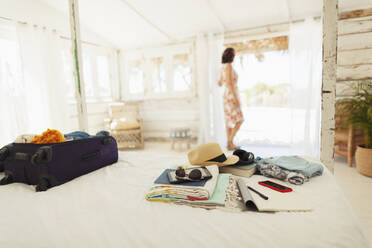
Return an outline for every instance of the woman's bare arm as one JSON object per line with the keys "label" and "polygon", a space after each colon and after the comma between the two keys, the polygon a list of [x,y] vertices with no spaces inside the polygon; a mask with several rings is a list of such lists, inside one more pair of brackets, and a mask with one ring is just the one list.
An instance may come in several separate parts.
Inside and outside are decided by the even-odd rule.
{"label": "woman's bare arm", "polygon": [[220,78],[218,82],[219,87],[221,87],[223,84],[222,78],[222,74],[221,73]]}
{"label": "woman's bare arm", "polygon": [[239,103],[239,99],[236,92],[235,91],[233,87],[233,81],[232,66],[231,64],[227,64],[226,69],[227,70],[226,72],[227,78],[226,83],[227,87],[229,90],[233,95],[237,104],[241,104]]}

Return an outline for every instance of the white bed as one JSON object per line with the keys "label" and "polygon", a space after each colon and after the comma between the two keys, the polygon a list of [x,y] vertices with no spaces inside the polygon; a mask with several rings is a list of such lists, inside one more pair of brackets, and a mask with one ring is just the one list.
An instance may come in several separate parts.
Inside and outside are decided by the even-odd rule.
{"label": "white bed", "polygon": [[184,156],[168,156],[146,152],[122,152],[118,163],[72,181],[59,187],[54,188],[42,193],[35,193],[33,187],[20,184],[14,184],[0,187],[0,247],[49,247],[177,247],[301,247],[369,247],[359,223],[333,176],[326,169],[323,176],[314,178],[296,189],[309,194],[308,200],[315,211],[305,213],[262,213],[252,212],[232,213],[219,210],[207,210],[178,205],[146,201],[144,196],[154,180],[164,168],[186,162]]}

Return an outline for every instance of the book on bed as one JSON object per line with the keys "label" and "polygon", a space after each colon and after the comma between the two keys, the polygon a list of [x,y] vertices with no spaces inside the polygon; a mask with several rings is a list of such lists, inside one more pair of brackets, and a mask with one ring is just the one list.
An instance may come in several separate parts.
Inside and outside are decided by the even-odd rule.
{"label": "book on bed", "polygon": [[[304,198],[300,193],[295,191],[284,193],[276,191],[258,184],[259,181],[265,180],[265,178],[261,176],[254,176],[247,180],[242,178],[238,180],[238,187],[241,193],[242,199],[246,207],[251,210],[255,210],[265,212],[294,211],[310,211],[312,210]],[[268,197],[267,201],[256,193],[251,191],[248,187],[249,186],[260,193]]]}
{"label": "book on bed", "polygon": [[254,164],[251,165],[235,166],[225,166],[219,167],[219,172],[222,173],[228,173],[237,176],[250,178],[256,171],[256,165]]}

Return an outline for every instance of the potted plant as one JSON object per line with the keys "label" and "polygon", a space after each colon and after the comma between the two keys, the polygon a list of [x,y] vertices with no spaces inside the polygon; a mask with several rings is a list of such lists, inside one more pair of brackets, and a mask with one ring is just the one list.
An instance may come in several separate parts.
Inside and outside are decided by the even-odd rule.
{"label": "potted plant", "polygon": [[353,128],[357,128],[363,130],[365,143],[364,145],[358,145],[355,156],[357,168],[358,172],[367,176],[372,177],[372,94],[367,91],[368,90],[364,90],[359,92],[351,98],[343,99],[341,105],[343,110],[347,115],[347,122],[353,126]]}

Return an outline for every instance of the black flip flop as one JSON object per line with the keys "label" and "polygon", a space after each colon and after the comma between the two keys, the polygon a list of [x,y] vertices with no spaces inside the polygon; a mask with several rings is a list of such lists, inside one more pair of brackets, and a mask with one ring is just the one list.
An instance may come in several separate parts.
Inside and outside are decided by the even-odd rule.
{"label": "black flip flop", "polygon": [[235,155],[239,157],[239,161],[235,164],[233,165],[247,165],[251,164],[255,161],[255,157],[253,153],[252,152],[248,152],[244,150],[240,149],[238,149],[233,152],[233,155]]}

